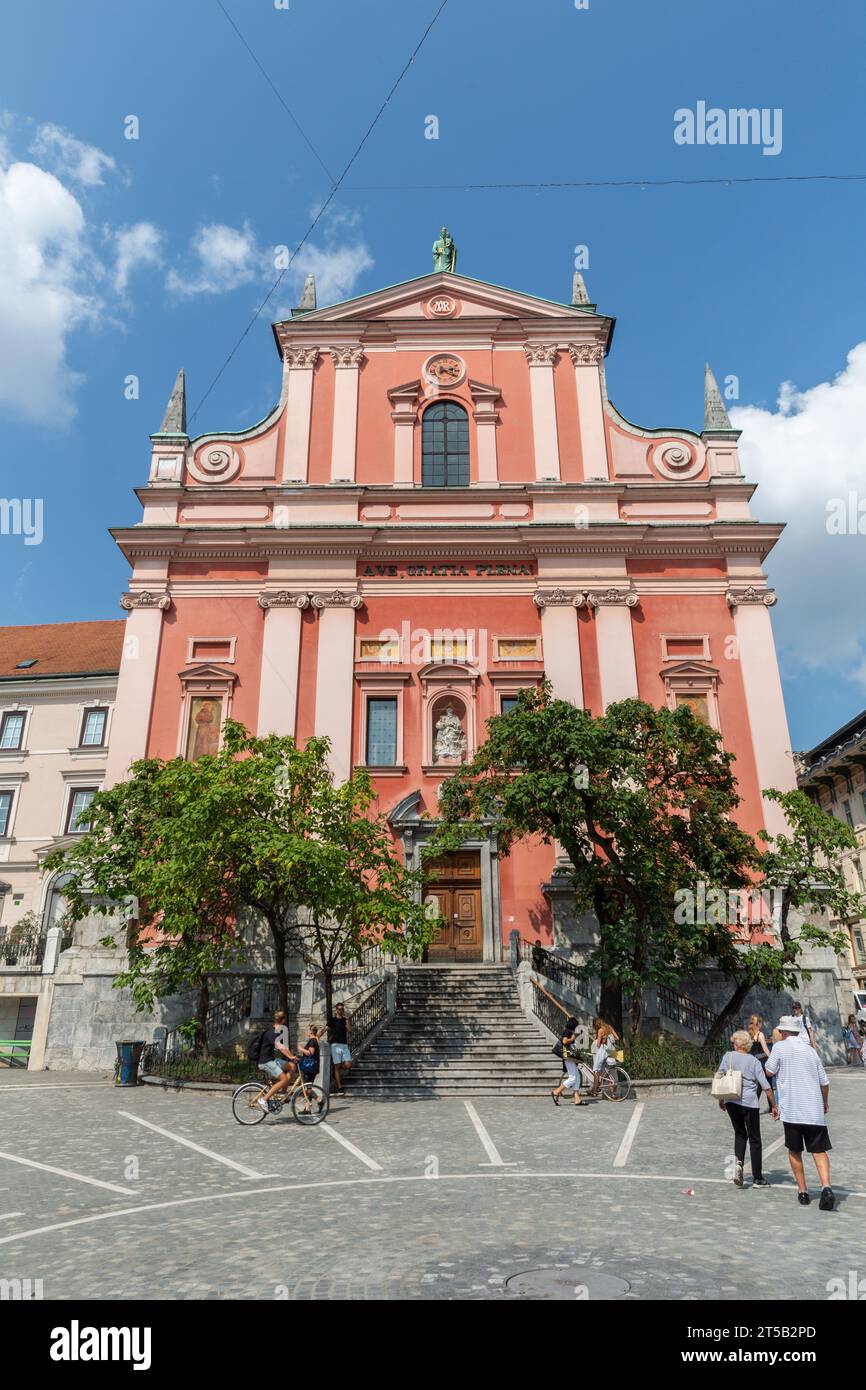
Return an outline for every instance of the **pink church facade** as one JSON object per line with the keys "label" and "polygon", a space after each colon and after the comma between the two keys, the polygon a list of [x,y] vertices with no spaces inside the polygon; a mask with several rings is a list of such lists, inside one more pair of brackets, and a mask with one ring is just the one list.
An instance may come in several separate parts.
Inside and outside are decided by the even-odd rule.
{"label": "pink church facade", "polygon": [[[545,676],[559,696],[598,713],[613,701],[635,695],[659,706],[687,701],[719,730],[735,759],[746,829],[779,828],[760,789],[796,784],[771,627],[764,562],[782,528],[754,520],[733,428],[708,370],[703,432],[634,426],[607,397],[604,368],[614,324],[587,302],[563,305],[442,270],[329,308],[300,310],[273,329],[282,370],[280,400],[265,420],[248,430],[188,437],[182,375],[154,444],[140,523],[113,533],[131,566],[127,626],[107,780],[118,780],[137,756],[196,756],[215,749],[228,714],[257,732],[330,737],[335,776],[367,766],[402,852],[412,859],[436,814],[438,785],[484,739],[487,720]],[[488,841],[452,857],[435,892],[448,926],[431,949],[431,959],[501,959],[511,933],[549,940],[550,914],[543,887],[554,867],[553,847],[520,845],[506,858]]]}

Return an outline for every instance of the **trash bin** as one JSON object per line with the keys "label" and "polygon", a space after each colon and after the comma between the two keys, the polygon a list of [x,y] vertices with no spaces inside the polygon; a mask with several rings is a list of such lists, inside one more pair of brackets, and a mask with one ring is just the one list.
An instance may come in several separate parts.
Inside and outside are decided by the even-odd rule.
{"label": "trash bin", "polygon": [[121,1040],[116,1042],[117,1058],[115,1069],[115,1085],[122,1086],[136,1086],[138,1082],[138,1070],[142,1052],[146,1045],[144,1041]]}

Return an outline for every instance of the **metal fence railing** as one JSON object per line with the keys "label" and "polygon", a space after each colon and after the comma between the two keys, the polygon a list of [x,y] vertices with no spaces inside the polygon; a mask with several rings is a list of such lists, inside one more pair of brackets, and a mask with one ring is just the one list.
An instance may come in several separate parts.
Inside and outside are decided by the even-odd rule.
{"label": "metal fence railing", "polygon": [[18,1068],[26,1069],[28,1065],[30,1052],[32,1045],[31,1040],[0,1040],[0,1067]]}
{"label": "metal fence railing", "polygon": [[657,992],[660,1015],[705,1037],[709,1032],[718,1015],[706,1006],[667,986],[659,986]]}
{"label": "metal fence railing", "polygon": [[383,979],[351,1014],[348,1021],[348,1042],[350,1048],[354,1053],[378,1025],[386,1018],[388,1010],[388,982]]}
{"label": "metal fence railing", "polygon": [[538,943],[522,940],[519,944],[519,959],[529,962],[533,969],[555,983],[587,998],[594,999],[598,997],[600,986],[599,978],[587,970],[543,947]]}

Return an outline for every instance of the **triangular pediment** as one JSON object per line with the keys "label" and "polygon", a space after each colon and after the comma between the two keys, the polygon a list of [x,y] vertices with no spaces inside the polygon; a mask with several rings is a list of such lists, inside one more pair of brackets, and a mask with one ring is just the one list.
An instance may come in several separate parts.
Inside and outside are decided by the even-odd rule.
{"label": "triangular pediment", "polygon": [[684,660],[671,663],[665,663],[663,674],[666,679],[673,677],[682,678],[699,678],[718,677],[719,669],[708,662],[699,660]]}
{"label": "triangular pediment", "polygon": [[[430,317],[429,302],[438,294],[455,297],[460,303],[459,319],[473,317],[559,319],[587,320],[601,317],[586,307],[560,303],[451,272],[434,272],[411,280],[304,314],[302,319],[286,320],[280,326],[287,328],[316,323],[336,323],[362,320],[420,318]],[[452,321],[446,312],[441,321]]]}

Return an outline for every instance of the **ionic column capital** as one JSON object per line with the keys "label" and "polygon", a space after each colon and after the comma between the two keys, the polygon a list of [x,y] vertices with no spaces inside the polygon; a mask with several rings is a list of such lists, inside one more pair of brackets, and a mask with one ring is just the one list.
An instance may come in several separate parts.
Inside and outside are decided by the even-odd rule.
{"label": "ionic column capital", "polygon": [[633,590],[612,587],[606,590],[589,592],[587,596],[587,604],[594,609],[611,606],[625,606],[629,608],[635,608],[640,602],[640,596]]}
{"label": "ionic column capital", "polygon": [[726,592],[726,602],[732,611],[741,605],[762,605],[768,608],[774,606],[777,601],[777,596],[774,590],[766,588],[762,589],[751,585],[744,587],[731,587]]}
{"label": "ionic column capital", "polygon": [[311,602],[314,609],[321,610],[328,608],[337,608],[348,607],[357,610],[364,606],[365,601],[362,595],[357,591],[346,591],[337,589],[326,593],[315,593],[311,595]]}
{"label": "ionic column capital", "polygon": [[285,590],[273,590],[260,593],[257,599],[258,606],[266,611],[272,608],[291,608],[306,609],[310,604],[310,596],[306,593],[295,593]]}
{"label": "ionic column capital", "polygon": [[160,592],[148,590],[125,592],[120,599],[120,606],[126,610],[141,609],[155,609],[166,611],[171,607],[172,600],[170,595],[165,591]]}
{"label": "ionic column capital", "polygon": [[540,610],[547,607],[570,606],[581,609],[587,601],[582,591],[569,590],[562,588],[555,588],[550,590],[538,590],[533,596],[533,602]]}

